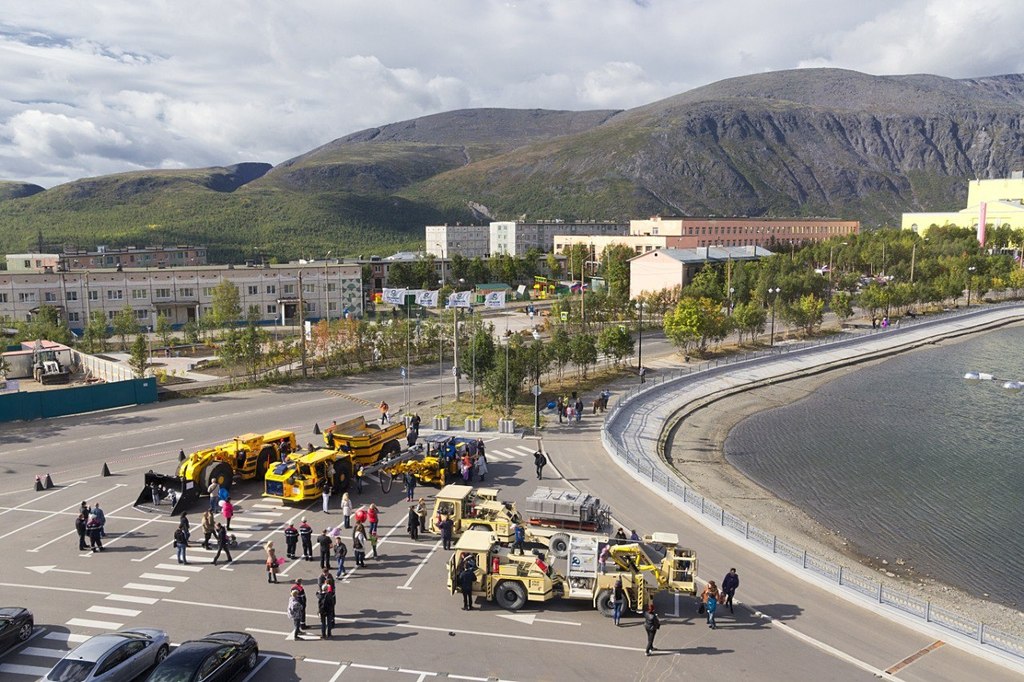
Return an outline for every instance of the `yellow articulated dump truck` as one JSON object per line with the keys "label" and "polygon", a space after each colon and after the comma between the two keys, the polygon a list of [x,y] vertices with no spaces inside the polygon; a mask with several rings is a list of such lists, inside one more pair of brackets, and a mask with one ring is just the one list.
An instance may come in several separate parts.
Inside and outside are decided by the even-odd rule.
{"label": "yellow articulated dump truck", "polygon": [[[407,431],[403,423],[392,424],[384,428],[367,422],[362,416],[327,427],[324,431],[324,439],[328,447],[305,453],[298,452],[291,454],[264,474],[264,496],[295,502],[312,499],[320,495],[325,482],[333,475],[332,486],[335,491],[347,490],[355,476],[361,471],[364,476],[368,476],[399,460],[402,455],[401,440]],[[381,472],[381,484],[389,490],[391,481]]]}
{"label": "yellow articulated dump truck", "polygon": [[656,593],[663,591],[692,596],[696,594],[697,557],[695,551],[679,547],[677,535],[669,533],[655,533],[638,542],[619,542],[610,547],[608,565],[601,570],[600,557],[605,545],[616,542],[589,535],[569,533],[569,550],[566,569],[562,571],[539,550],[526,554],[516,554],[501,545],[490,532],[479,530],[468,530],[461,535],[448,562],[447,583],[451,594],[458,592],[461,576],[467,569],[473,571],[472,593],[509,611],[517,611],[530,602],[543,602],[555,599],[585,600],[604,615],[612,616],[612,592],[617,578],[622,580],[627,602],[624,606],[641,612]]}
{"label": "yellow articulated dump truck", "polygon": [[160,474],[150,471],[145,474],[145,484],[134,505],[156,510],[166,503],[170,514],[177,515],[186,510],[197,500],[198,496],[206,493],[212,479],[224,489],[230,489],[236,477],[241,480],[262,480],[272,466],[297,449],[295,434],[289,431],[277,430],[261,434],[251,433],[238,436],[230,441],[205,449],[194,452],[179,463],[177,472],[173,475]]}

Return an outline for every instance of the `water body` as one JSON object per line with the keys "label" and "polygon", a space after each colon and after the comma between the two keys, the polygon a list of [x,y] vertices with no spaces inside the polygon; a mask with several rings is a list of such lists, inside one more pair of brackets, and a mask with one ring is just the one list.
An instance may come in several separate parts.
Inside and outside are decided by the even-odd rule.
{"label": "water body", "polygon": [[725,443],[726,458],[746,475],[847,538],[861,554],[889,559],[904,558],[918,576],[925,574],[979,597],[987,592],[992,599],[1016,608],[1024,606],[1024,421],[1024,396],[1006,392],[995,382],[968,383],[961,379],[966,371],[975,370],[1024,381],[1024,326],[971,336],[965,340],[900,355],[832,381],[800,402],[751,416],[732,430]]}

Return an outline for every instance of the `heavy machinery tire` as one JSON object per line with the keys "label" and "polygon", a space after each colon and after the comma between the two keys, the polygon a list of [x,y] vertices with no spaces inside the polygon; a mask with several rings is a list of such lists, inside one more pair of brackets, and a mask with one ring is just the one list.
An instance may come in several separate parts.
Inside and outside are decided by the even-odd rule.
{"label": "heavy machinery tire", "polygon": [[383,493],[387,494],[391,491],[394,478],[394,476],[386,471],[382,469],[379,472],[378,476]]}
{"label": "heavy machinery tire", "polygon": [[509,580],[505,580],[498,583],[495,588],[494,597],[496,603],[501,607],[509,611],[518,611],[526,604],[527,598],[526,590],[521,583]]}
{"label": "heavy machinery tire", "polygon": [[596,603],[596,609],[605,617],[613,617],[613,590],[609,589],[603,589],[598,592]]}
{"label": "heavy machinery tire", "polygon": [[564,533],[556,533],[551,536],[549,540],[549,552],[557,558],[565,558],[568,556],[569,546],[569,536]]}
{"label": "heavy machinery tire", "polygon": [[219,484],[221,488],[230,489],[233,481],[233,472],[231,468],[227,463],[218,461],[207,466],[204,471],[205,481],[208,486],[210,478],[215,478]]}
{"label": "heavy machinery tire", "polygon": [[382,459],[388,459],[401,453],[401,446],[397,440],[390,440],[383,444],[381,451]]}
{"label": "heavy machinery tire", "polygon": [[267,444],[262,447],[258,455],[256,464],[255,477],[261,484],[265,479],[266,474],[270,466],[270,461],[276,461],[278,457],[278,453],[274,446]]}

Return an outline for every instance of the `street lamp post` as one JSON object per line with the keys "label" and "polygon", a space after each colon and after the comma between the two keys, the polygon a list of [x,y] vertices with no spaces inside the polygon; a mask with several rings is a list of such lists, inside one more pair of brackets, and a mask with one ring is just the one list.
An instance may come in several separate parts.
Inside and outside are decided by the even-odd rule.
{"label": "street lamp post", "polygon": [[509,366],[510,358],[509,354],[510,348],[511,333],[506,329],[505,340],[506,353],[505,364],[505,417],[506,419],[510,418],[510,405],[509,382]]}
{"label": "street lamp post", "polygon": [[770,335],[770,346],[774,347],[775,321],[778,295],[781,291],[780,287],[770,288],[769,286],[768,291],[768,295],[773,295],[772,304],[771,330]]}
{"label": "street lamp post", "polygon": [[734,307],[733,303],[733,299],[735,292],[735,287],[729,287],[728,291],[729,295],[728,304],[728,313],[730,317],[733,312]]}
{"label": "street lamp post", "polygon": [[973,274],[976,270],[976,266],[971,266],[967,268],[968,272],[967,281],[967,297],[966,308],[969,309],[970,305]]}
{"label": "street lamp post", "polygon": [[325,256],[325,261],[324,284],[323,284],[325,296],[325,315],[328,325],[329,330],[330,317],[329,306],[330,301],[329,298],[329,271],[328,266],[329,262],[329,258],[333,252],[333,250],[329,250]]}
{"label": "street lamp post", "polygon": [[638,314],[638,372],[642,371],[642,335],[643,313],[643,300],[638,300],[636,307]]}

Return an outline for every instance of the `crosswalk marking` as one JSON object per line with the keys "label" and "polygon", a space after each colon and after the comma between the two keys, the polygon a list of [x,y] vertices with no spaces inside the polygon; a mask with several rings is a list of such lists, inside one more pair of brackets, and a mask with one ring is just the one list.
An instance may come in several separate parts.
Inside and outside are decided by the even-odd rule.
{"label": "crosswalk marking", "polygon": [[91,637],[87,635],[63,632],[48,632],[43,637],[43,639],[69,643],[81,643],[87,641]]}
{"label": "crosswalk marking", "polygon": [[256,503],[252,505],[253,508],[264,509],[277,510],[282,511],[287,509],[279,505],[267,503]]}
{"label": "crosswalk marking", "polygon": [[24,655],[37,657],[54,658],[62,658],[69,651],[65,649],[53,649],[38,647],[24,647],[18,651],[18,655]]}
{"label": "crosswalk marking", "polygon": [[184,582],[188,580],[190,576],[182,576],[147,572],[140,575],[140,579],[155,580],[161,580],[171,582]]}
{"label": "crosswalk marking", "polygon": [[488,459],[494,460],[505,461],[516,459],[516,455],[509,454],[499,451],[492,451],[486,454]]}
{"label": "crosswalk marking", "polygon": [[106,600],[121,602],[137,603],[138,604],[151,605],[157,603],[160,599],[149,597],[132,595],[110,594],[105,597]]}
{"label": "crosswalk marking", "polygon": [[515,445],[511,448],[518,450],[525,456],[532,456],[536,450],[534,449],[519,445]]}
{"label": "crosswalk marking", "polygon": [[133,583],[128,583],[123,586],[124,589],[133,589],[145,591],[149,591],[167,593],[172,592],[175,588],[174,586],[156,585]]}
{"label": "crosswalk marking", "polygon": [[167,570],[174,570],[193,573],[202,571],[202,566],[197,566],[178,564],[168,564],[162,563],[156,565],[156,569]]}
{"label": "crosswalk marking", "polygon": [[76,618],[72,618],[64,624],[75,627],[82,627],[100,629],[115,630],[121,628],[124,624],[108,621],[104,621]]}
{"label": "crosswalk marking", "polygon": [[108,607],[95,605],[89,607],[87,610],[88,612],[126,617],[134,617],[139,615],[142,611],[131,609]]}
{"label": "crosswalk marking", "polygon": [[50,672],[50,667],[29,666],[25,665],[11,664],[0,664],[0,673],[9,674],[27,675],[36,678],[41,678],[46,676]]}

